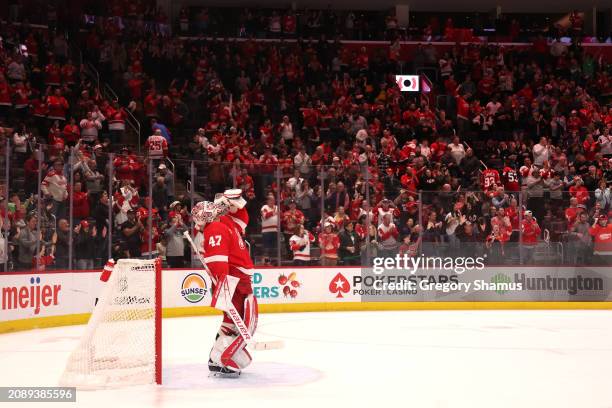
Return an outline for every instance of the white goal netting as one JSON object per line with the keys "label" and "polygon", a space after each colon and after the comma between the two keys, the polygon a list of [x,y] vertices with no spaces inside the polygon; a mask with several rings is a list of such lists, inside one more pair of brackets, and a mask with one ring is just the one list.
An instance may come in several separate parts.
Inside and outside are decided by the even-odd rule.
{"label": "white goal netting", "polygon": [[161,303],[157,296],[161,291],[161,269],[158,260],[143,260],[121,259],[116,264],[110,278],[104,288],[87,326],[86,331],[69,358],[59,384],[65,386],[74,386],[82,388],[112,387],[160,382],[161,358]]}

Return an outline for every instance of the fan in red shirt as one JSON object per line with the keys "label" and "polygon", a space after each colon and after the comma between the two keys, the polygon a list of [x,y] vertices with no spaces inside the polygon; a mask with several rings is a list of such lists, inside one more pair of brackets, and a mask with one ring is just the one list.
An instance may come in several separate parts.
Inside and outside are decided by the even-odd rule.
{"label": "fan in red shirt", "polygon": [[582,204],[584,205],[588,202],[589,198],[589,193],[587,189],[584,185],[583,179],[578,176],[574,178],[574,184],[569,188],[569,192],[571,196],[577,199],[578,204]]}
{"label": "fan in red shirt", "polygon": [[[141,256],[149,256],[149,254],[155,255],[157,244],[160,240],[160,233],[158,228],[154,221],[153,217],[149,223],[148,210],[146,213],[146,217],[141,218],[141,222],[145,224],[145,228],[140,231],[141,247]],[[151,245],[149,248],[149,238],[151,241]]]}
{"label": "fan in red shirt", "polygon": [[52,57],[50,61],[45,68],[45,84],[51,86],[57,86],[61,85],[62,74],[60,66],[56,63]]}
{"label": "fan in red shirt", "polygon": [[276,167],[278,163],[278,159],[272,153],[272,148],[266,147],[263,155],[259,159],[259,166],[257,166],[260,171],[265,174],[272,174],[276,171]]}
{"label": "fan in red shirt", "polygon": [[367,69],[369,65],[369,57],[366,50],[366,47],[361,47],[359,54],[357,56],[355,63],[357,67],[363,70]]}
{"label": "fan in red shirt", "polygon": [[283,16],[282,20],[283,32],[286,34],[294,34],[296,30],[296,17],[291,11]]}
{"label": "fan in red shirt", "polygon": [[497,186],[501,184],[500,176],[498,170],[494,169],[485,169],[481,175],[481,185],[484,191],[488,192],[491,191],[495,191]]}
{"label": "fan in red shirt", "polygon": [[159,101],[160,103],[161,97],[157,95],[155,89],[150,90],[145,97],[143,105],[144,109],[145,115],[150,118],[158,118],[158,112],[157,112]]}
{"label": "fan in red shirt", "polygon": [[10,86],[2,74],[0,74],[0,106],[4,106],[8,107],[12,106],[12,92],[13,92]]}
{"label": "fan in red shirt", "polygon": [[506,165],[502,172],[502,178],[504,186],[505,191],[512,192],[516,192],[520,191],[520,186],[518,176],[516,170]]}
{"label": "fan in red shirt", "polygon": [[[594,254],[602,256],[612,256],[612,224],[609,223],[609,219],[607,215],[600,215],[589,230],[590,235],[593,236],[594,242]],[[606,265],[610,265],[607,261]]]}
{"label": "fan in red shirt", "polygon": [[416,177],[416,173],[412,167],[408,167],[405,172],[400,178],[400,182],[403,187],[410,192],[416,192],[418,184],[418,178]]}
{"label": "fan in red shirt", "polygon": [[297,226],[304,223],[305,218],[304,214],[300,210],[296,208],[296,203],[292,198],[289,202],[289,209],[282,213],[282,224],[285,235],[288,235],[287,242],[289,241],[289,237],[293,234]]}
{"label": "fan in red shirt", "polygon": [[523,263],[527,263],[533,261],[533,257],[534,249],[538,241],[539,235],[540,237],[541,230],[537,222],[533,217],[531,211],[525,211],[524,216],[525,216],[521,224],[521,234],[520,234],[523,253]]}
{"label": "fan in red shirt", "polygon": [[80,127],[76,124],[76,120],[71,116],[69,123],[64,126],[63,133],[64,140],[68,146],[74,146],[80,138]]}
{"label": "fan in red shirt", "polygon": [[59,122],[56,120],[53,125],[49,132],[47,140],[49,145],[49,152],[50,157],[57,157],[62,154],[65,148],[65,142],[63,138],[63,134],[59,127]]}
{"label": "fan in red shirt", "polygon": [[66,64],[64,64],[61,68],[61,77],[64,83],[68,85],[74,85],[75,83],[75,79],[76,67],[73,65],[71,60],[68,60]]}
{"label": "fan in red shirt", "polygon": [[599,143],[594,140],[593,136],[590,132],[586,137],[586,138],[583,144],[584,155],[587,161],[594,161],[597,153],[599,150]]}
{"label": "fan in red shirt", "polygon": [[48,115],[48,119],[55,119],[63,121],[66,119],[66,112],[69,107],[67,100],[63,97],[59,88],[56,88],[52,96],[51,94],[47,99]]}
{"label": "fan in red shirt", "polygon": [[491,75],[487,74],[484,78],[480,80],[478,84],[478,88],[479,92],[483,94],[483,95],[490,96],[493,92],[495,85],[495,80]]}
{"label": "fan in red shirt", "polygon": [[414,103],[410,105],[408,110],[404,111],[402,115],[402,121],[405,125],[406,124],[412,128],[415,128],[418,124],[420,116],[420,112],[416,105]]}
{"label": "fan in red shirt", "polygon": [[333,227],[332,223],[326,222],[324,226],[323,232],[319,233],[318,240],[319,246],[321,249],[321,266],[334,266],[337,264],[338,256],[337,252],[340,246],[340,241],[338,235],[333,231]]}
{"label": "fan in red shirt", "polygon": [[439,161],[440,159],[444,154],[447,148],[447,144],[443,141],[443,137],[439,137],[437,141],[432,143],[430,147],[432,152],[431,159],[435,161]]}
{"label": "fan in red shirt", "polygon": [[73,210],[73,216],[77,221],[85,219],[89,217],[90,213],[89,197],[87,193],[82,191],[82,187],[81,182],[74,182],[74,191],[72,192]]}
{"label": "fan in red shirt", "polygon": [[570,206],[565,211],[565,217],[567,221],[567,230],[571,230],[579,215],[581,213],[584,211],[584,205],[578,205],[578,201],[576,197],[570,197]]}
{"label": "fan in red shirt", "polygon": [[582,122],[580,118],[578,117],[577,112],[576,110],[572,110],[570,116],[567,121],[567,127],[568,131],[579,131],[582,126]]}
{"label": "fan in red shirt", "polygon": [[113,165],[115,169],[117,180],[136,180],[137,176],[136,172],[138,171],[138,164],[136,159],[134,155],[130,154],[128,146],[121,149],[121,154],[116,157],[113,162]]}
{"label": "fan in red shirt", "polygon": [[303,122],[305,127],[314,127],[317,125],[319,117],[319,112],[315,109],[311,107],[307,107],[309,108],[301,108],[302,113],[303,117]]}

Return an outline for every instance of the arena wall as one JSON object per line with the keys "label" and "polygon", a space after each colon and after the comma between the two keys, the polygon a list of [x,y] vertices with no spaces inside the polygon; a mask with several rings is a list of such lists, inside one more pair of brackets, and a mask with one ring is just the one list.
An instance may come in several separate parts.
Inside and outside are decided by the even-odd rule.
{"label": "arena wall", "polygon": [[[610,268],[534,267],[492,267],[460,274],[428,271],[421,271],[411,274],[416,282],[450,282],[440,276],[457,276],[449,281],[464,282],[479,280],[490,282],[517,280],[531,283],[531,288],[517,291],[495,290],[472,292],[415,289],[395,294],[377,290],[373,282],[379,278],[358,267],[304,267],[300,268],[257,268],[253,277],[254,289],[262,313],[289,312],[386,310],[518,309],[612,309],[611,295],[612,281],[606,276]],[[47,271],[41,272],[0,273],[0,333],[22,330],[86,323],[104,283],[99,280],[100,271]],[[217,310],[210,308],[210,280],[199,269],[164,269],[163,274],[163,317],[172,317],[220,314]],[[387,282],[396,280],[383,274]]]}

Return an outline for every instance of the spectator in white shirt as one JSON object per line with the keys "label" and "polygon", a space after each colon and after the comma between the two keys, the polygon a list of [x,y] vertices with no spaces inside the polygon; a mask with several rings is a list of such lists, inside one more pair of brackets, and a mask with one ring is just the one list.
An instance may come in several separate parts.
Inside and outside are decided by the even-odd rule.
{"label": "spectator in white shirt", "polygon": [[542,168],[545,161],[549,161],[551,153],[550,146],[546,137],[541,137],[539,144],[534,145],[533,150],[534,165]]}
{"label": "spectator in white shirt", "polygon": [[261,209],[261,218],[262,238],[264,250],[268,256],[273,255],[273,251],[277,249],[278,221],[279,212],[277,204],[276,206],[274,196],[270,194],[267,198],[266,204]]}
{"label": "spectator in white shirt", "polygon": [[453,142],[449,145],[451,157],[455,160],[456,164],[459,165],[462,160],[465,156],[465,150],[463,145],[460,141],[459,137],[454,137]]}
{"label": "spectator in white shirt", "polygon": [[307,178],[311,170],[312,165],[312,161],[310,156],[306,152],[304,147],[301,147],[299,152],[294,158],[294,163],[295,169],[299,171],[303,178]]}
{"label": "spectator in white shirt", "polygon": [[286,115],[284,115],[282,121],[280,124],[278,129],[280,134],[281,139],[285,140],[283,141],[288,141],[293,140],[293,135],[294,137],[292,124],[289,120],[289,117]]}
{"label": "spectator in white shirt", "polygon": [[612,155],[612,132],[610,128],[609,127],[605,129],[603,134],[599,136],[598,141],[600,147],[600,151],[602,155]]}
{"label": "spectator in white shirt", "polygon": [[98,131],[102,128],[102,124],[99,118],[94,118],[93,112],[88,112],[86,118],[81,120],[79,125],[81,129],[81,137],[84,143],[91,144],[95,142],[98,138]]}

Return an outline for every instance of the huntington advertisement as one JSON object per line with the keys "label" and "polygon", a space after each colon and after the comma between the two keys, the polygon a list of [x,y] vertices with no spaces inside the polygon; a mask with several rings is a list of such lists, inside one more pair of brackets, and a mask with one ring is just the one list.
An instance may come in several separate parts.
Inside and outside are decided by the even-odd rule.
{"label": "huntington advertisement", "polygon": [[353,277],[352,285],[354,292],[361,296],[362,301],[375,302],[402,301],[605,301],[610,300],[612,281],[605,267],[577,266],[573,267],[537,266],[512,267],[502,266],[485,266],[484,258],[456,257],[403,257],[398,255],[390,258],[374,258],[372,268],[361,268],[361,275]]}

